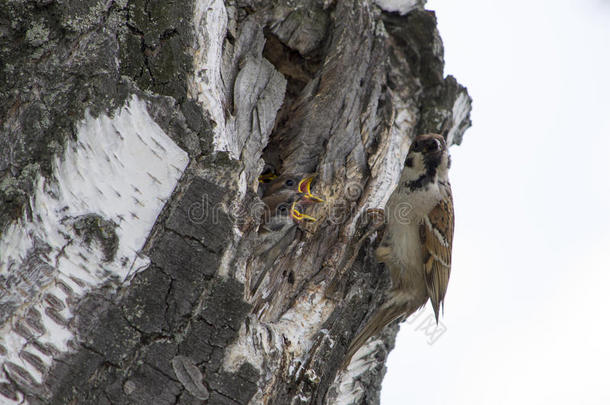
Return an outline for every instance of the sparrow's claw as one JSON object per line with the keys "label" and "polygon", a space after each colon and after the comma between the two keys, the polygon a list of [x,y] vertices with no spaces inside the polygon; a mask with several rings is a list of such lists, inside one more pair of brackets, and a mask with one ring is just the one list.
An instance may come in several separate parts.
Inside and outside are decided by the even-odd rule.
{"label": "sparrow's claw", "polygon": [[369,218],[373,217],[372,218],[375,224],[381,224],[385,222],[385,213],[384,209],[376,208],[371,208],[366,210],[366,213]]}
{"label": "sparrow's claw", "polygon": [[305,194],[304,199],[309,202],[320,203],[325,201],[321,198],[312,194],[311,191],[311,184],[315,176],[307,176],[300,181],[298,185],[298,192]]}
{"label": "sparrow's claw", "polygon": [[300,212],[296,207],[297,202],[295,200],[292,205],[290,210],[290,214],[293,219],[297,222],[301,222],[305,220],[308,221],[315,222],[316,218]]}
{"label": "sparrow's claw", "polygon": [[384,209],[378,208],[370,208],[366,210],[367,214],[374,214],[378,215],[383,216],[385,213]]}

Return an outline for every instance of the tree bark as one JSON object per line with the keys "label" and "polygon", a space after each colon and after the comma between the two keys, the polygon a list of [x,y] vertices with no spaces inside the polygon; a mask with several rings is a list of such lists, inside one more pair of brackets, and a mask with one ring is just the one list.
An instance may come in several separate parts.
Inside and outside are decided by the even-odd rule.
{"label": "tree bark", "polygon": [[[433,12],[422,9],[424,1],[406,0],[396,10],[389,1],[186,0],[11,0],[0,3],[0,123],[0,403],[101,404],[296,404],[378,404],[384,364],[398,328],[395,324],[360,351],[346,370],[339,369],[351,339],[380,304],[389,285],[387,270],[375,260],[373,252],[380,238],[368,209],[383,208],[397,181],[412,137],[423,132],[443,132],[450,144],[459,144],[469,124],[471,101],[465,88],[443,73],[443,48]],[[280,173],[317,173],[313,190],[326,201],[306,209],[318,221],[302,223],[277,237],[277,243],[268,247],[260,230],[261,203],[258,178],[266,164]]]}

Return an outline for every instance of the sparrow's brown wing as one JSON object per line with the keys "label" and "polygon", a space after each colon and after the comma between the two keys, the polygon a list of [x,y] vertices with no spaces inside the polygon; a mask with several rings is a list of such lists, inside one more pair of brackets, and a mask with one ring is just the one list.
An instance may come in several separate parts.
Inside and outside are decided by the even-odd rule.
{"label": "sparrow's brown wing", "polygon": [[439,308],[443,302],[449,281],[451,266],[452,245],[454,226],[454,213],[452,196],[449,188],[447,196],[435,206],[420,226],[420,237],[422,244],[424,263],[424,270],[428,294],[432,303],[437,322],[438,322]]}

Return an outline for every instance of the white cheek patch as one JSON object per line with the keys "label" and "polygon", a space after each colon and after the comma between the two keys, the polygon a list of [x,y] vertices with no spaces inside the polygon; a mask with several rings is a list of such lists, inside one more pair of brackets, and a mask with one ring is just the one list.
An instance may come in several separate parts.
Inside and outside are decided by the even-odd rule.
{"label": "white cheek patch", "polygon": [[402,178],[401,177],[402,182],[406,182],[413,181],[419,178],[426,171],[423,154],[419,152],[410,152],[406,159],[411,161],[410,167],[406,165],[403,171]]}

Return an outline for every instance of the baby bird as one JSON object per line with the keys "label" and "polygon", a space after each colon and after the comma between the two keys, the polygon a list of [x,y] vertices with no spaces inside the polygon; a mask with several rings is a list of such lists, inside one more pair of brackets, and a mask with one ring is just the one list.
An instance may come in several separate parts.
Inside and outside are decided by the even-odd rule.
{"label": "baby bird", "polygon": [[264,210],[262,222],[262,229],[266,231],[276,231],[287,225],[291,225],[295,223],[299,223],[305,220],[316,221],[313,217],[301,213],[303,204],[307,204],[307,198],[306,194],[289,189],[282,189],[262,199],[264,206]]}
{"label": "baby bird", "polygon": [[274,175],[264,174],[259,177],[259,181],[263,190],[262,197],[263,198],[287,191],[291,191],[304,194],[304,197],[301,203],[305,204],[323,202],[324,200],[319,197],[312,194],[311,191],[311,184],[315,177],[315,175],[298,173],[296,174],[285,174],[280,176],[272,177]]}
{"label": "baby bird", "polygon": [[313,176],[300,177],[296,176],[281,176],[269,182],[262,199],[264,206],[264,210],[258,235],[254,254],[261,257],[263,263],[259,274],[251,289],[251,295],[255,294],[266,275],[268,270],[276,259],[290,244],[294,239],[297,225],[306,221],[312,222],[317,220],[302,211],[306,205],[324,201],[310,193],[310,184]]}

